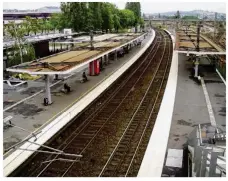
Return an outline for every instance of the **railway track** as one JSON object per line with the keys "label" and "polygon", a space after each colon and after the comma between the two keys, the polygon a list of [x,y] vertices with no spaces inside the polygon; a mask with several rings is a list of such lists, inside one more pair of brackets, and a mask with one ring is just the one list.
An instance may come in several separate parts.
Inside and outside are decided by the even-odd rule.
{"label": "railway track", "polygon": [[55,159],[67,159],[67,156],[51,155],[40,153],[36,154],[29,162],[24,165],[22,169],[18,169],[14,176],[54,176],[58,177],[65,176],[136,176],[140,165],[159,109],[166,83],[170,66],[172,54],[171,52],[172,44],[167,34],[158,30],[154,42],[132,67],[128,70],[102,95],[96,100],[68,126],[57,136],[47,144],[55,148],[64,150],[65,152],[77,154],[81,154],[84,156],[79,160],[75,159],[75,162],[59,161],[51,161]]}

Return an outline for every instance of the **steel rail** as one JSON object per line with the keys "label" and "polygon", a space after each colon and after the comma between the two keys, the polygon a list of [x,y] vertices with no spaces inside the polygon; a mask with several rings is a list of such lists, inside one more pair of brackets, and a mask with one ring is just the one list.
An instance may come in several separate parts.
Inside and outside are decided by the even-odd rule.
{"label": "steel rail", "polygon": [[[126,78],[115,91],[111,94],[109,98],[107,98],[101,107],[100,107],[96,110],[84,121],[77,127],[75,131],[74,131],[70,134],[65,142],[69,140],[73,134],[74,135],[79,129],[83,130],[93,119],[102,109],[103,111],[103,109],[119,91],[125,84],[133,75],[145,61],[145,58],[141,63],[139,67]],[[151,49],[150,53],[152,51],[156,44],[156,41],[155,44],[149,49]],[[77,135],[74,136],[70,142],[79,134],[80,134],[81,130]],[[45,162],[52,156],[50,153],[50,156],[43,162]],[[60,144],[58,147],[59,150],[60,148],[63,144]],[[64,150],[68,145],[68,144],[63,148]],[[31,173],[31,175],[36,171],[35,169],[35,171]],[[37,168],[39,168],[43,165],[41,165]],[[48,163],[51,164],[51,162]]]}
{"label": "steel rail", "polygon": [[[72,135],[81,128],[81,130],[75,135],[74,136],[63,149],[63,150],[66,149],[69,144],[80,134],[93,119],[101,110],[103,110],[109,101],[111,101],[114,96],[119,92],[121,88],[125,86],[126,82],[130,80],[135,73],[140,67],[147,59],[147,58],[151,53],[153,50],[153,48],[157,45],[156,43],[158,42],[155,42],[155,43],[152,47],[150,51],[147,55],[143,60],[142,62],[134,72],[122,83],[121,84],[118,88],[115,93],[111,95],[105,103],[105,105],[104,103],[100,109],[99,107],[99,111],[95,110],[93,115],[92,113],[83,123],[87,123],[83,125],[85,126],[82,125],[84,124],[82,124],[73,132],[72,132],[70,136],[67,138],[71,138],[71,135]],[[48,162],[50,163],[36,176],[39,176],[49,167],[52,162]],[[143,71],[145,71],[148,66],[147,67],[143,69],[145,70]],[[132,87],[137,83],[136,81],[135,83]],[[149,61],[148,65],[151,63]],[[92,119],[89,120],[89,117],[90,118]],[[89,121],[87,122],[86,122],[88,119]],[[142,72],[141,76],[143,74]],[[90,140],[89,144],[91,142]],[[56,155],[55,159],[57,157]],[[156,51],[158,48],[155,50]],[[155,51],[154,53],[156,53]]]}
{"label": "steel rail", "polygon": [[162,80],[161,84],[160,85],[159,90],[156,97],[153,107],[151,111],[148,119],[144,129],[141,136],[136,148],[136,149],[130,163],[126,173],[125,172],[125,177],[127,176],[131,167],[136,154],[141,143],[144,136],[146,130],[148,126],[151,119],[151,117],[154,111],[155,106],[159,97],[159,94],[162,88],[164,81],[168,68],[170,56],[170,45],[169,47],[169,54],[168,59],[165,70]]}
{"label": "steel rail", "polygon": [[[157,74],[161,64],[163,60],[164,55],[166,48],[166,41],[165,41],[164,50],[162,56],[158,65],[155,71],[153,78],[152,78],[148,87],[141,101],[133,115],[130,121],[127,126],[118,142],[110,156],[100,173],[99,176],[100,177],[101,177],[107,166],[111,161],[112,158],[124,137],[135,117],[140,109],[141,106],[145,99],[148,94],[148,93],[154,82],[154,80]],[[165,39],[165,37],[163,38]]]}
{"label": "steel rail", "polygon": [[[121,105],[123,102],[131,92],[131,88],[129,91],[119,104],[115,110],[114,109],[111,115],[110,115],[108,119],[106,119],[105,123],[103,123],[102,127],[99,129],[90,141],[79,154],[82,154],[90,144],[97,135],[105,125],[108,121],[111,117],[112,118],[113,115]],[[138,82],[142,76],[149,66],[153,59],[152,57],[150,63],[148,63],[148,64],[144,69],[144,70],[138,79],[137,79],[132,87],[134,87]],[[74,162],[73,162],[64,173],[62,176],[63,177],[65,176],[74,164]],[[157,51],[159,47],[160,46],[158,46],[154,55],[153,54],[153,58],[157,52]],[[150,54],[149,54],[145,57],[147,58]]]}

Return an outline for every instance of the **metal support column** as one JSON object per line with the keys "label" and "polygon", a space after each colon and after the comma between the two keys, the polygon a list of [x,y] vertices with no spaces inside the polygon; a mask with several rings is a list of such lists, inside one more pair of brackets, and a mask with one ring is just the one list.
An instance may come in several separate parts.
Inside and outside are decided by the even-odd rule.
{"label": "metal support column", "polygon": [[[196,51],[199,52],[200,48],[200,32],[201,22],[199,22],[197,28],[197,40]],[[198,77],[198,71],[199,61],[199,57],[196,57],[195,66],[195,77]]]}
{"label": "metal support column", "polygon": [[106,63],[109,64],[109,54],[106,54]]}
{"label": "metal support column", "polygon": [[108,54],[106,54],[105,56],[104,54],[104,59],[105,65],[108,65],[109,61],[108,58]]}
{"label": "metal support column", "polygon": [[48,104],[51,104],[52,102],[51,97],[50,82],[50,75],[45,75],[45,87],[46,91],[45,98],[49,99],[48,100]]}

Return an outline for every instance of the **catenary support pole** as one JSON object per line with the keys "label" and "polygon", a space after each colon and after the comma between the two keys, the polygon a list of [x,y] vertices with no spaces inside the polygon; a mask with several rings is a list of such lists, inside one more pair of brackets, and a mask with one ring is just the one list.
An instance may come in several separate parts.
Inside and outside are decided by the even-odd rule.
{"label": "catenary support pole", "polygon": [[48,100],[48,104],[51,104],[52,102],[51,97],[50,82],[50,75],[45,75],[45,82],[46,96],[45,96]]}

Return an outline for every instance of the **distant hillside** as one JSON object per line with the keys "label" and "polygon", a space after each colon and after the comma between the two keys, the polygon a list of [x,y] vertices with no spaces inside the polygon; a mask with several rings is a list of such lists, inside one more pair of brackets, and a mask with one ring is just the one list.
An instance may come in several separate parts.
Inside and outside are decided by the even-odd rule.
{"label": "distant hillside", "polygon": [[[186,16],[195,16],[199,18],[202,18],[206,16],[209,19],[214,19],[215,15],[215,12],[213,12],[202,10],[194,10],[190,11],[179,11],[181,17]],[[160,16],[173,16],[178,12],[176,11],[172,11],[170,12],[159,13],[149,14],[152,16],[158,17],[160,13]],[[218,19],[222,18],[226,18],[226,14],[224,13],[217,13],[217,17]]]}

